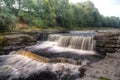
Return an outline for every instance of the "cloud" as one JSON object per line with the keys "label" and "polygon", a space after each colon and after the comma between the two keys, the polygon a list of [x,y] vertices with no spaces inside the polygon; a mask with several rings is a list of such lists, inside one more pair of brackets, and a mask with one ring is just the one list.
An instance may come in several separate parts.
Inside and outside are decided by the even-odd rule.
{"label": "cloud", "polygon": [[[120,17],[120,0],[91,0],[94,4],[96,8],[98,8],[99,11],[102,15],[107,16],[115,16]],[[86,0],[71,0],[69,1],[75,3],[83,1],[88,1]]]}
{"label": "cloud", "polygon": [[120,0],[111,0],[111,4],[116,5],[120,5]]}
{"label": "cloud", "polygon": [[[120,5],[116,4],[118,3],[116,2],[120,2],[119,0],[102,0],[96,1],[98,0],[92,0],[90,1],[94,1],[93,2],[100,12],[102,14],[105,16],[119,16],[120,18]],[[120,3],[119,3],[119,4],[120,4]]]}

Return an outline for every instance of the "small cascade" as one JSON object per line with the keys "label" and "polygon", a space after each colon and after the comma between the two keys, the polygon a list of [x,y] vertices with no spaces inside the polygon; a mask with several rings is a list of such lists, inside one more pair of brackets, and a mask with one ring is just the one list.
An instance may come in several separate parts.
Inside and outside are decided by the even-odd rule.
{"label": "small cascade", "polygon": [[82,43],[82,45],[80,49],[84,50],[88,50],[92,51],[94,48],[94,42],[92,37],[84,37]]}
{"label": "small cascade", "polygon": [[70,45],[69,46],[70,48],[81,49],[83,38],[82,36],[78,37],[79,36],[73,36],[70,41]]}
{"label": "small cascade", "polygon": [[58,44],[56,45],[63,47],[68,47],[70,43],[71,37],[72,36],[61,36],[58,41]]}
{"label": "small cascade", "polygon": [[60,37],[62,35],[54,34],[50,34],[48,37],[48,41],[57,41]]}
{"label": "small cascade", "polygon": [[93,51],[94,50],[95,40],[93,40],[93,36],[81,36],[77,35],[65,34],[50,34],[48,37],[48,41],[56,42],[57,46],[64,47],[66,47],[76,49],[82,50]]}
{"label": "small cascade", "polygon": [[[93,36],[83,36],[67,34],[50,34],[48,38],[48,41],[41,42],[33,46],[31,46],[27,48],[26,49],[26,50],[37,54],[38,55],[51,58],[56,58],[60,57],[64,58],[68,58],[76,60],[86,60],[94,62],[96,61],[100,58],[98,58],[99,56],[94,50],[95,46],[95,41]],[[97,58],[96,60],[97,57],[98,59]]]}
{"label": "small cascade", "polygon": [[86,50],[93,51],[94,49],[94,43],[95,43],[93,39],[93,37],[89,37],[79,36],[61,36],[58,41],[58,46],[63,47],[68,47],[76,49]]}

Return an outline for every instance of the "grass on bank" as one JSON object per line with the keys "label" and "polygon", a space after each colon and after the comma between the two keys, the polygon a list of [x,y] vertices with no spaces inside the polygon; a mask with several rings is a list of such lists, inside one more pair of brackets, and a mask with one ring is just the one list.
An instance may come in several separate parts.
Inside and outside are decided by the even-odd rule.
{"label": "grass on bank", "polygon": [[[0,30],[0,35],[8,35],[8,34],[13,34],[17,32],[21,32],[22,33],[22,32],[46,31],[46,32],[54,32],[54,31],[79,31],[79,30],[113,30],[116,29],[116,28],[107,28],[107,27],[69,27],[70,28],[60,27],[60,26],[55,26],[55,27],[43,27],[41,26],[42,27],[30,26],[27,24],[26,23],[20,23],[20,22],[19,23],[16,23],[16,27],[13,28],[13,30],[9,30],[9,31],[2,31],[2,30]],[[120,30],[120,27],[119,30]],[[118,29],[118,28],[117,28]]]}

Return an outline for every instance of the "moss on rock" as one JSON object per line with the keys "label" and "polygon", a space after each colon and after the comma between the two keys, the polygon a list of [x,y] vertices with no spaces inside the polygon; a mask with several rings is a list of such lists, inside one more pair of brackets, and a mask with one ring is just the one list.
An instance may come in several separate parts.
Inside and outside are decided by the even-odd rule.
{"label": "moss on rock", "polygon": [[105,77],[101,77],[98,79],[103,80],[112,80],[110,79]]}
{"label": "moss on rock", "polygon": [[0,45],[1,45],[5,44],[6,40],[6,38],[2,36],[0,38]]}

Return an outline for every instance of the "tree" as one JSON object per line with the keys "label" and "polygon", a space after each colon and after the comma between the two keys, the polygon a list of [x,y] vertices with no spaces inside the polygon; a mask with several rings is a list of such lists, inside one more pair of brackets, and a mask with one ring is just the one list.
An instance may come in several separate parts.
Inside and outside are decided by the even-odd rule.
{"label": "tree", "polygon": [[56,4],[55,13],[57,17],[56,18],[57,24],[60,26],[64,27],[69,28],[73,26],[74,18],[73,11],[71,5],[70,5],[68,0],[56,0]]}
{"label": "tree", "polygon": [[13,15],[11,15],[9,9],[5,7],[0,7],[0,12],[1,10],[0,17],[0,30],[11,30],[13,28],[14,24],[17,20],[17,18]]}
{"label": "tree", "polygon": [[55,0],[43,0],[43,14],[42,18],[44,19],[48,26],[55,26],[56,24],[56,20],[55,7]]}
{"label": "tree", "polygon": [[[97,8],[95,8],[94,4],[90,1],[89,0],[79,3],[70,4],[69,1],[70,0],[0,0],[0,6],[1,10],[0,17],[0,22],[3,28],[3,25],[8,27],[5,28],[8,28],[10,24],[14,24],[12,23],[16,21],[15,19],[17,19],[14,17],[17,17],[19,19],[18,22],[22,22],[21,21],[31,26],[35,26],[45,28],[58,26],[69,29],[71,28],[78,27],[93,27],[91,28],[100,27],[114,27],[118,28],[120,25],[120,18],[114,16],[110,17],[107,17],[100,14]],[[5,10],[2,9],[6,8],[5,9]]]}

